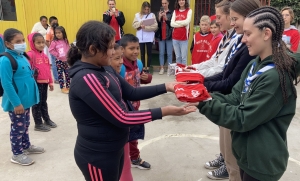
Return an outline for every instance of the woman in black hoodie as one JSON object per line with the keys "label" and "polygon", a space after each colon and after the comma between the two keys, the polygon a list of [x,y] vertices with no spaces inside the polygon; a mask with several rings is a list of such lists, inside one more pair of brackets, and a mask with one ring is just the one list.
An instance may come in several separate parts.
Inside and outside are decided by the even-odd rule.
{"label": "woman in black hoodie", "polygon": [[71,111],[77,122],[78,134],[74,152],[77,165],[81,170],[86,180],[94,180],[119,181],[123,165],[123,158],[124,146],[128,139],[129,127],[133,125],[146,123],[163,117],[169,115],[183,115],[195,111],[196,107],[190,107],[186,109],[181,107],[169,106],[159,108],[137,111],[129,111],[124,99],[133,101],[147,99],[170,91],[174,91],[174,83],[143,87],[134,88],[109,66],[111,58],[114,53],[115,35],[115,31],[109,26],[103,23],[96,21],[89,21],[80,28],[76,36],[76,46],[72,46],[68,54],[68,63],[72,66],[70,69],[70,75],[72,79],[69,96],[69,100]]}

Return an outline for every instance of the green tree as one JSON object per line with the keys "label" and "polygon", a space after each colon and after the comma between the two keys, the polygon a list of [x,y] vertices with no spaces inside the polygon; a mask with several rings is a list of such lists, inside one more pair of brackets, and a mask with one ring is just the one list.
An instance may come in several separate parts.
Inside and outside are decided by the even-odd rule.
{"label": "green tree", "polygon": [[287,6],[291,7],[293,10],[295,15],[293,24],[294,22],[297,25],[299,25],[300,21],[300,0],[271,0],[271,6],[278,8],[280,11],[283,7]]}

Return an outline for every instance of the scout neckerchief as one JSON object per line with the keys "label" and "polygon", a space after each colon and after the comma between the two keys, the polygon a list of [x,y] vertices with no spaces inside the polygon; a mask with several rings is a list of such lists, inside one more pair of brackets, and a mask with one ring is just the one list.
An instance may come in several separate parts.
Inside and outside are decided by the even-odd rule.
{"label": "scout neckerchief", "polygon": [[256,63],[257,62],[253,62],[253,63],[247,77],[244,82],[245,82],[243,91],[242,92],[242,93],[246,93],[248,90],[250,86],[253,81],[254,80],[259,76],[265,72],[275,67],[275,64],[273,63],[271,63],[267,65],[259,70],[253,75],[253,71],[255,67]]}
{"label": "scout neckerchief", "polygon": [[231,50],[230,54],[227,59],[227,61],[224,66],[224,68],[227,66],[231,59],[239,49],[243,43],[242,44],[241,40],[243,36],[240,36],[236,42],[234,44]]}
{"label": "scout neckerchief", "polygon": [[225,49],[230,43],[230,41],[236,37],[237,35],[235,30],[233,30],[231,34],[228,36],[228,31],[226,34],[223,38],[220,44],[216,53],[216,58],[220,57],[219,56]]}

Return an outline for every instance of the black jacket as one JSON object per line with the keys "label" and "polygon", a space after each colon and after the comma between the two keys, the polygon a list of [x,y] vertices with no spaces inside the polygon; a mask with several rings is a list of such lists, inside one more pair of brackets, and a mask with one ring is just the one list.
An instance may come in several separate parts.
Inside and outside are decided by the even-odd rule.
{"label": "black jacket", "polygon": [[[119,16],[115,18],[117,19],[115,20],[117,20],[120,27],[121,38],[124,34],[123,27],[125,23],[125,17],[122,11],[117,11],[119,12]],[[106,11],[103,15],[103,22],[108,23],[106,24],[110,25],[110,22],[112,18],[110,15],[110,10]]]}
{"label": "black jacket", "polygon": [[134,101],[147,99],[161,94],[166,93],[165,84],[135,88],[128,83],[110,67],[101,67],[101,68],[91,64],[82,62],[79,59],[69,70],[69,74],[72,79],[69,96],[69,103],[71,111],[77,123],[78,137],[84,138],[85,142],[81,142],[87,149],[107,151],[117,150],[122,148],[128,140],[129,127],[133,125],[142,124],[158,119],[162,119],[162,113],[160,108],[137,111],[129,111],[124,100],[125,99]]}
{"label": "black jacket", "polygon": [[[247,46],[244,43],[236,53],[235,53],[226,67],[222,72],[213,76],[205,78],[204,84],[209,92],[216,91],[218,91],[224,94],[228,94],[231,93],[232,88],[240,79],[241,75],[245,68],[251,60],[255,59],[256,56],[250,56],[249,53]],[[228,55],[226,58],[227,59]]]}
{"label": "black jacket", "polygon": [[[167,26],[166,27],[167,34],[166,32],[166,40],[171,40],[172,38],[172,34],[173,28],[171,26],[171,20],[173,12],[168,11],[166,14],[167,18],[166,23]],[[158,29],[155,34],[155,37],[161,41],[162,39],[162,34],[161,36],[162,28],[162,21],[159,21],[159,12],[158,12],[156,17],[158,25]]]}

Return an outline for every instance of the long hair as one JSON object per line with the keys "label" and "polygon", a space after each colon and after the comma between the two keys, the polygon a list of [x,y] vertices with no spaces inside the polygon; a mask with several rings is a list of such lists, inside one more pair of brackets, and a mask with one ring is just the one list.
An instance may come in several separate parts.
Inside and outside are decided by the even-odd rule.
{"label": "long hair", "polygon": [[62,32],[63,36],[63,41],[64,39],[67,43],[68,45],[69,43],[65,29],[63,26],[59,26],[55,28],[54,28],[53,32],[54,30],[54,39],[55,41],[59,40],[56,36],[55,31],[57,31],[57,30]]}
{"label": "long hair", "polygon": [[[176,9],[174,10],[179,10],[180,8],[178,1],[179,0],[176,0],[174,8]],[[189,4],[187,0],[185,0],[185,7],[186,9],[189,8]]]}
{"label": "long hair", "polygon": [[287,53],[292,53],[287,47],[285,43],[282,40],[282,36],[284,29],[284,21],[282,16],[280,12],[276,8],[268,6],[264,7],[260,8],[253,11],[246,17],[249,18],[254,18],[254,22],[253,25],[262,31],[263,29],[268,28],[272,31],[272,49],[273,59],[275,67],[279,74],[280,84],[282,91],[284,103],[287,103],[288,100],[287,77],[291,83],[291,86],[294,96],[297,97],[296,91],[292,81],[295,81],[295,86],[297,83],[297,78],[295,64],[296,60]]}
{"label": "long hair", "polygon": [[147,6],[150,10],[151,13],[151,6],[149,2],[145,1],[142,3],[140,14],[142,18],[143,14],[143,11]]}

